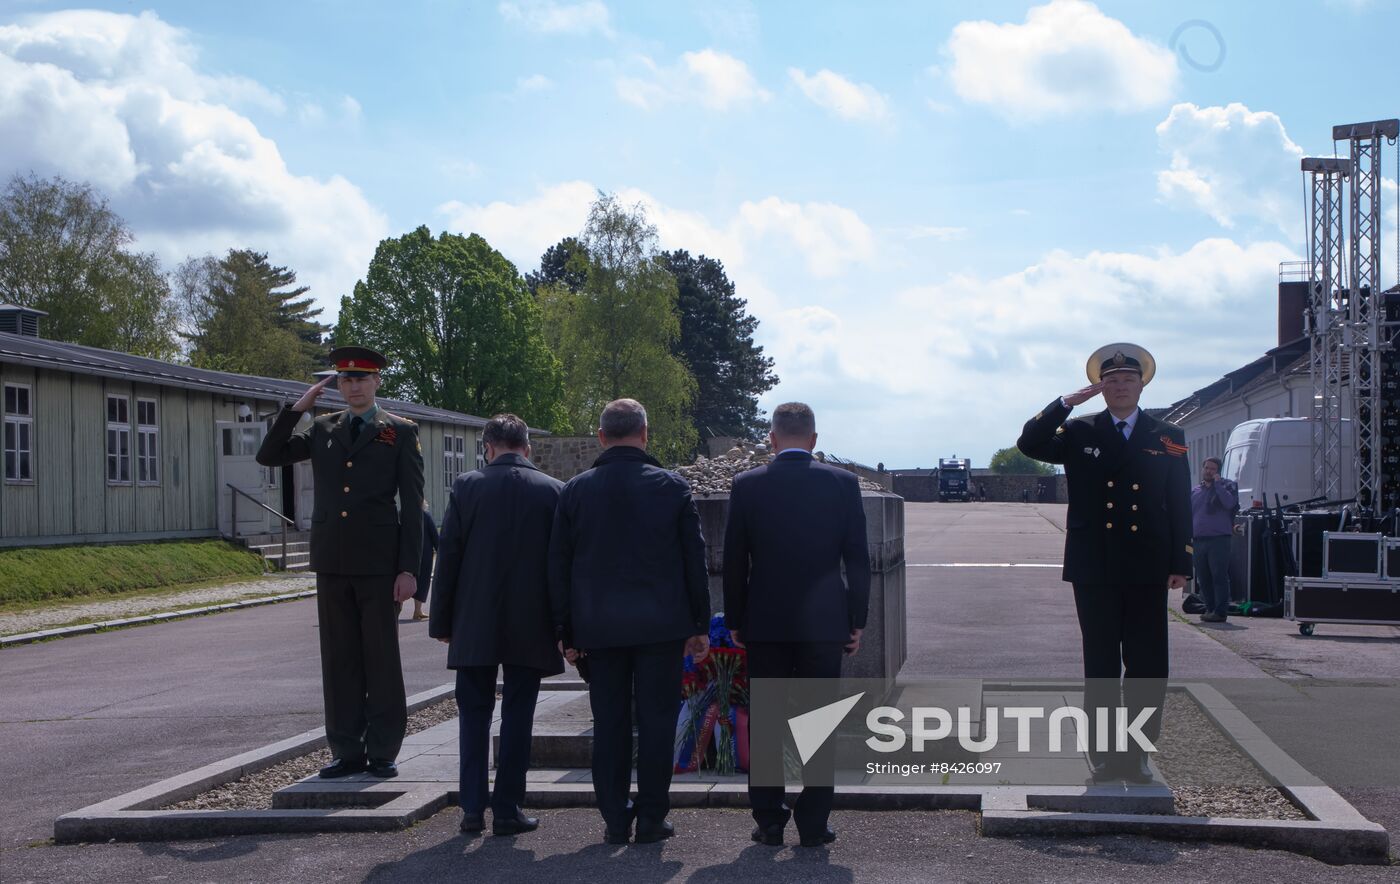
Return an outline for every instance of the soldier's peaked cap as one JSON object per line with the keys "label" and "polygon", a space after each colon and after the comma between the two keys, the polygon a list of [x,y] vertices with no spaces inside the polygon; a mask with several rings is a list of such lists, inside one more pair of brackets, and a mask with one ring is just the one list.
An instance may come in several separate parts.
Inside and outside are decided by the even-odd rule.
{"label": "soldier's peaked cap", "polygon": [[330,361],[339,375],[354,376],[362,376],[379,373],[387,364],[387,359],[381,354],[368,348],[353,346],[335,348],[329,354]]}
{"label": "soldier's peaked cap", "polygon": [[1086,365],[1086,373],[1090,382],[1096,384],[1102,381],[1105,376],[1120,371],[1133,371],[1140,374],[1144,385],[1150,382],[1155,373],[1155,360],[1145,348],[1131,343],[1121,342],[1106,345],[1097,349],[1089,358]]}

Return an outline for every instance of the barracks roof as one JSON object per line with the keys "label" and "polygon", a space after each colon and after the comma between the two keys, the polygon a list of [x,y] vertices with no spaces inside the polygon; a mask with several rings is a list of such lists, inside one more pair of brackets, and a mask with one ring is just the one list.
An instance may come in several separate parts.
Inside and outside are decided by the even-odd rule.
{"label": "barracks roof", "polygon": [[[294,402],[311,385],[303,382],[237,374],[190,367],[124,353],[30,336],[0,332],[0,361],[43,369],[83,374],[162,386]],[[416,421],[428,420],[471,427],[483,427],[485,418],[404,401],[380,398],[379,404],[391,412]],[[345,401],[336,390],[327,389],[317,402],[318,406],[333,409],[345,408]]]}
{"label": "barracks roof", "polygon": [[1225,403],[1262,387],[1282,376],[1307,371],[1309,364],[1309,338],[1302,337],[1268,351],[1261,357],[1228,373],[1218,380],[1173,404],[1164,419],[1178,424],[1202,409]]}

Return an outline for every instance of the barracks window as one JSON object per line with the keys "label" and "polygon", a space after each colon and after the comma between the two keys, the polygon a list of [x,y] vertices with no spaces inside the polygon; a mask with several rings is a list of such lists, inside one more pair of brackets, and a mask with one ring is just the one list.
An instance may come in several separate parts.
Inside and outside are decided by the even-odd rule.
{"label": "barracks window", "polygon": [[3,426],[4,478],[7,482],[25,483],[33,481],[32,451],[33,447],[33,428],[32,389],[29,385],[4,384],[4,422]]}
{"label": "barracks window", "polygon": [[151,399],[137,399],[137,476],[139,484],[154,485],[159,484],[159,429],[157,400]]}
{"label": "barracks window", "polygon": [[131,430],[129,408],[129,397],[110,395],[106,397],[107,415],[106,450],[107,480],[108,484],[131,484]]}
{"label": "barracks window", "polygon": [[465,460],[465,438],[461,436],[446,435],[444,439],[444,463],[445,483],[446,487],[450,491],[455,478],[466,471]]}

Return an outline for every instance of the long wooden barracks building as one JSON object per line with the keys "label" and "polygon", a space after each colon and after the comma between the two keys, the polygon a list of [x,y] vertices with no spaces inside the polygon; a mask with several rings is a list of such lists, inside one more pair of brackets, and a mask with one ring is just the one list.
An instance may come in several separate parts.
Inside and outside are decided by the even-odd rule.
{"label": "long wooden barracks building", "polygon": [[[247,537],[280,531],[282,522],[269,508],[288,517],[296,529],[309,530],[313,489],[309,462],[281,468],[260,467],[254,460],[268,423],[284,403],[294,402],[309,385],[299,382],[205,370],[40,337],[41,312],[0,303],[0,387],[3,391],[3,477],[0,481],[0,547],[155,540],[225,536]],[[380,398],[380,407],[419,423],[425,466],[425,494],[436,517],[440,519],[453,478],[480,465],[482,417]],[[346,403],[330,388],[317,401],[316,414],[343,409]],[[235,487],[249,496],[239,496],[234,527]]]}

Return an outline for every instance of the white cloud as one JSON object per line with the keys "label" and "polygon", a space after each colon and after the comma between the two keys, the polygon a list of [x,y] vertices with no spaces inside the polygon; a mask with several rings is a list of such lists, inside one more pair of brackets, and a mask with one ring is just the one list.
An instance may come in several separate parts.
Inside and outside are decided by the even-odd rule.
{"label": "white cloud", "polygon": [[[668,206],[647,192],[634,188],[621,188],[615,194],[623,205],[641,204],[657,230],[663,249],[681,248],[715,257],[732,266],[743,265],[760,243],[770,255],[787,254],[787,249],[813,278],[824,279],[836,277],[856,265],[875,259],[875,238],[871,229],[853,210],[830,203],[793,203],[774,197],[740,203],[733,214],[717,224],[699,213]],[[480,205],[451,201],[438,207],[450,228],[479,233],[525,270],[533,268],[544,250],[566,236],[578,235],[586,221],[588,210],[599,190],[586,181],[572,181],[541,188],[533,197],[515,203],[500,201]]]}
{"label": "white cloud", "polygon": [[869,122],[880,122],[888,119],[889,113],[888,99],[870,84],[853,82],[825,68],[810,76],[798,68],[789,68],[788,75],[810,101],[845,120]]}
{"label": "white cloud", "polygon": [[537,33],[583,35],[596,32],[605,36],[612,36],[609,11],[606,5],[598,0],[588,0],[578,3],[562,3],[551,0],[508,0],[499,4],[498,11],[506,21],[517,24]]}
{"label": "white cloud", "polygon": [[173,97],[193,101],[206,101],[283,113],[287,107],[280,96],[253,80],[237,76],[205,74],[197,69],[198,52],[181,31],[147,11],[135,16],[89,10],[72,10],[37,16],[12,25],[0,26],[0,53],[29,67],[51,66],[83,81],[130,87],[151,83],[161,84]]}
{"label": "white cloud", "polygon": [[0,30],[0,177],[31,172],[88,181],[102,189],[137,234],[139,247],[154,250],[169,264],[189,255],[245,247],[268,251],[274,263],[289,265],[330,310],[363,272],[388,223],[353,184],[338,176],[321,179],[289,171],[276,145],[230,103],[250,103],[270,109],[273,93],[246,79],[207,75],[198,68],[198,58],[187,34],[147,12],[137,16],[85,11],[36,16]]}
{"label": "white cloud", "polygon": [[496,201],[483,205],[466,204],[459,201],[449,201],[438,207],[438,213],[446,217],[448,226],[465,233],[478,233],[515,262],[523,273],[534,268],[545,249],[567,236],[577,235],[582,229],[590,205],[596,199],[598,191],[593,185],[583,181],[570,181],[543,188],[533,198],[517,203]]}
{"label": "white cloud", "polygon": [[553,88],[554,84],[551,79],[541,74],[535,74],[528,77],[518,78],[516,85],[516,92],[524,94],[545,91]]}
{"label": "white cloud", "polygon": [[875,239],[872,231],[853,210],[830,203],[792,203],[771,196],[757,202],[745,202],[740,206],[739,217],[744,227],[757,235],[772,235],[788,238],[803,255],[810,273],[817,277],[830,277],[842,273],[852,265],[870,261],[875,254]]}
{"label": "white cloud", "polygon": [[950,79],[955,91],[966,101],[984,104],[1009,117],[1037,118],[1081,111],[1109,110],[1129,113],[1166,103],[1175,91],[1179,77],[1175,55],[1166,48],[1133,34],[1123,23],[1103,14],[1096,6],[1083,0],[1052,0],[1047,4],[1029,9],[1024,24],[965,21],[955,26],[945,49],[951,60]]}
{"label": "white cloud", "polygon": [[663,67],[643,55],[636,62],[645,69],[645,76],[623,76],[616,80],[615,87],[620,98],[645,110],[653,110],[670,103],[697,103],[709,109],[723,111],[769,100],[771,95],[759,85],[744,62],[728,54],[711,49],[683,53],[675,64]]}
{"label": "white cloud", "polygon": [[1170,153],[1170,167],[1157,173],[1158,193],[1168,202],[1188,205],[1206,213],[1225,228],[1233,228],[1240,218],[1254,218],[1276,226],[1296,240],[1300,238],[1305,208],[1300,202],[1299,161],[1304,155],[1303,149],[1289,138],[1279,117],[1271,112],[1256,112],[1239,103],[1203,108],[1185,102],[1174,106],[1156,130],[1161,149]]}
{"label": "white cloud", "polygon": [[[1275,241],[1242,245],[1227,239],[1205,239],[1183,251],[1050,253],[1024,269],[1000,276],[954,275],[930,285],[884,288],[878,278],[855,289],[840,285],[844,296],[801,294],[802,303],[760,313],[760,341],[774,360],[783,384],[761,400],[767,406],[795,397],[817,408],[825,450],[902,467],[926,465],[955,451],[973,456],[981,466],[994,450],[1012,445],[1021,424],[1054,396],[1083,387],[1086,355],[1109,340],[1131,340],[1146,346],[1157,358],[1160,372],[1145,395],[1144,405],[1166,405],[1273,347],[1271,318],[1275,309],[1277,263],[1297,257],[1290,248]],[[900,432],[874,442],[867,437],[870,425],[899,426]],[[1085,409],[1102,408],[1100,399]]]}

